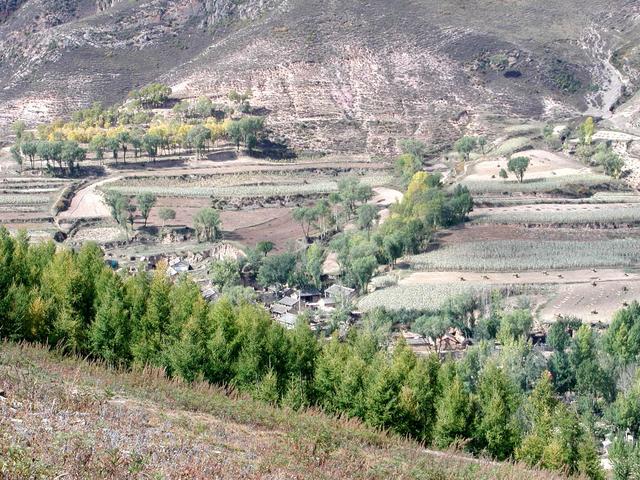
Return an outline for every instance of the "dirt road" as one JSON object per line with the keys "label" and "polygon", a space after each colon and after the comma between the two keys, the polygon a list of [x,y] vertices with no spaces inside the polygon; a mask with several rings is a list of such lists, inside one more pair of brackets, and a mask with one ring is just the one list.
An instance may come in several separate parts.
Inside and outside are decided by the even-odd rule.
{"label": "dirt road", "polygon": [[118,180],[122,177],[117,176],[102,180],[91,184],[77,192],[73,198],[69,208],[58,215],[57,220],[65,220],[83,218],[87,218],[110,217],[110,212],[109,208],[105,203],[103,195],[96,188],[100,186]]}

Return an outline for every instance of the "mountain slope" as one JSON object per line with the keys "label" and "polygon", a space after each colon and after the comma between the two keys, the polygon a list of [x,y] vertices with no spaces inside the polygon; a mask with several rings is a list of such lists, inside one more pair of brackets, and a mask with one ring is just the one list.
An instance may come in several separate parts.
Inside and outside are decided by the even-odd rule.
{"label": "mountain slope", "polygon": [[130,89],[157,79],[173,85],[176,95],[223,97],[231,88],[253,90],[252,105],[268,113],[272,130],[300,150],[391,152],[398,138],[416,136],[437,144],[451,140],[484,115],[535,117],[574,115],[587,111],[605,115],[624,82],[632,93],[640,77],[639,52],[632,47],[639,38],[640,6],[630,0],[552,0],[544,2],[481,0],[470,1],[384,0],[325,0],[319,3],[311,0],[147,0],[139,2],[120,0],[65,0],[65,9],[53,0],[24,0],[11,9],[0,29],[0,126],[19,115],[33,121],[59,115],[97,99],[109,102],[120,101]]}
{"label": "mountain slope", "polygon": [[77,359],[63,358],[40,347],[0,343],[0,472],[4,478],[173,478],[320,479],[324,478],[399,479],[471,479],[476,478],[511,479],[536,478],[542,480],[560,478],[550,473],[527,470],[518,466],[480,461],[456,455],[425,451],[416,444],[369,429],[354,421],[332,419],[314,411],[298,413],[274,408],[243,398],[232,398],[221,391],[201,384],[191,386],[167,380],[157,371],[120,373]]}

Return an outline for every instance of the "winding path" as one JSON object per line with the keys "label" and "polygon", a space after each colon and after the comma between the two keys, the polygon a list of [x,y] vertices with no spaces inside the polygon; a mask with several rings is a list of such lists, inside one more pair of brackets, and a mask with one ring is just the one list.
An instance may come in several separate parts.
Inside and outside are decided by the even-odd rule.
{"label": "winding path", "polygon": [[74,196],[68,209],[59,213],[56,220],[73,220],[81,218],[97,218],[110,216],[110,209],[106,204],[103,196],[97,189],[99,186],[119,180],[122,177],[116,176],[92,183],[77,192]]}

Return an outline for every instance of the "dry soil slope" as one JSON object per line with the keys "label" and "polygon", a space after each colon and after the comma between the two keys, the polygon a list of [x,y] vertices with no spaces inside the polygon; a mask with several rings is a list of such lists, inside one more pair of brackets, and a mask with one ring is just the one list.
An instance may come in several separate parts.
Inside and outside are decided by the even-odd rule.
{"label": "dry soil slope", "polygon": [[79,360],[64,358],[37,347],[0,343],[0,465],[3,478],[83,478],[268,479],[378,479],[471,480],[476,478],[552,480],[562,478],[548,472],[536,472],[514,465],[474,460],[463,456],[423,450],[418,444],[369,429],[354,421],[333,419],[315,411],[299,413],[275,408],[243,398],[232,398],[220,390],[203,385],[186,385],[164,379],[161,373],[150,371],[131,373],[116,372]]}
{"label": "dry soil slope", "polygon": [[[269,114],[272,130],[300,149],[385,152],[393,149],[397,138],[416,136],[437,144],[455,137],[482,112],[533,117],[584,110],[591,85],[607,86],[605,62],[611,50],[616,52],[616,65],[625,71],[631,91],[638,76],[638,51],[629,47],[638,36],[638,4],[627,0],[554,0],[543,2],[478,0],[474,1],[380,0],[248,0],[241,2],[230,0],[146,0],[138,2],[106,0],[66,0],[63,10],[55,0],[24,0],[12,9],[0,27],[0,126],[17,115],[44,119],[95,99],[117,101],[131,88],[159,78],[171,84],[180,96],[223,96],[232,88],[252,88],[254,105]],[[572,77],[582,85],[575,93],[562,92],[557,79]],[[503,69],[486,65],[490,58],[509,63]]]}

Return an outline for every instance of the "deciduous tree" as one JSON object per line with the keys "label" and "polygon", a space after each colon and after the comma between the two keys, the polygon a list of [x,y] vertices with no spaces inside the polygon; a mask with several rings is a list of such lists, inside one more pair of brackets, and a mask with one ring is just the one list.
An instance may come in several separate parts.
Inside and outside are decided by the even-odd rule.
{"label": "deciduous tree", "polygon": [[194,227],[197,234],[198,240],[204,239],[204,241],[211,242],[221,237],[221,223],[219,213],[212,208],[203,208],[194,216]]}
{"label": "deciduous tree", "polygon": [[520,184],[523,180],[524,174],[529,166],[530,161],[528,157],[520,156],[509,159],[507,167],[509,171],[514,173],[517,179]]}
{"label": "deciduous tree", "polygon": [[149,193],[141,193],[136,198],[140,212],[144,220],[144,227],[148,226],[147,225],[147,221],[151,212],[151,210],[157,201],[157,197],[153,194]]}

